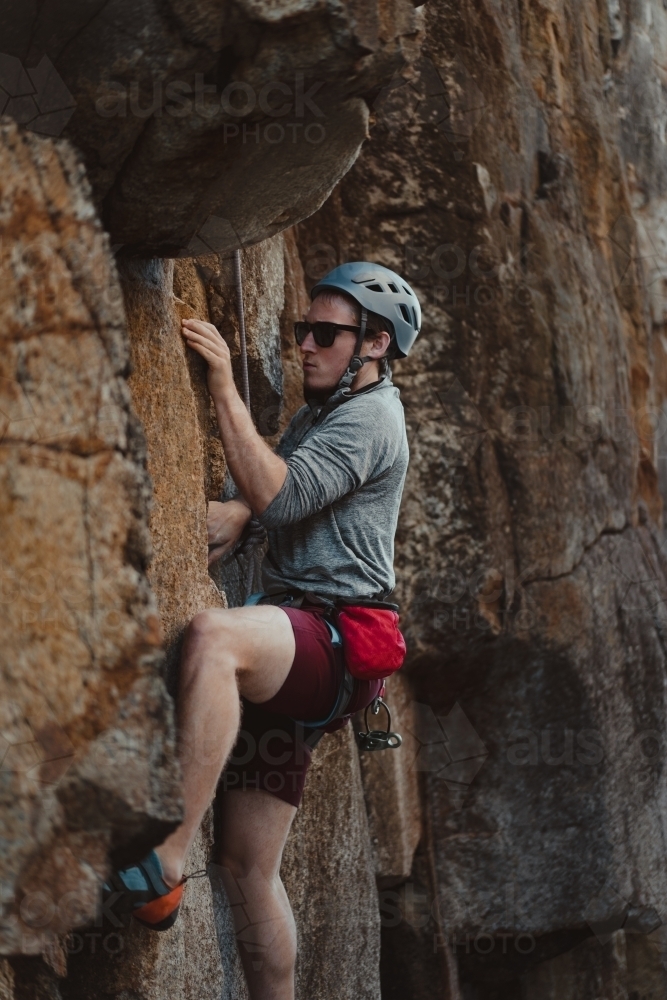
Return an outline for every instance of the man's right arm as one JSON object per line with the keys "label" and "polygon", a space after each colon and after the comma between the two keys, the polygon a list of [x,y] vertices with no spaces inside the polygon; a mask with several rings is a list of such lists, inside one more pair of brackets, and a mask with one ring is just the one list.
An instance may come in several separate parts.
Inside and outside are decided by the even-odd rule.
{"label": "man's right arm", "polygon": [[240,492],[258,515],[264,511],[281,489],[287,473],[286,463],[272,451],[257,431],[243,401],[236,390],[232,372],[229,347],[213,324],[193,319],[182,320],[182,332],[187,339],[188,345],[204,357],[208,364],[207,383],[215,408],[227,465]]}

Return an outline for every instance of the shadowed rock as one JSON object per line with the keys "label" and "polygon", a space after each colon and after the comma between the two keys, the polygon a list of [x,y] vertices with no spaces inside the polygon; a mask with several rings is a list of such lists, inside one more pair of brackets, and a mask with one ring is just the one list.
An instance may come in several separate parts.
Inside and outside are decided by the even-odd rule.
{"label": "shadowed rock", "polygon": [[114,246],[127,254],[193,256],[258,243],[315,211],[353,162],[367,134],[368,100],[410,59],[420,19],[409,0],[397,0],[388,13],[379,2],[313,3],[304,0],[276,3],[222,0],[168,0],[69,2],[65,8],[33,8],[12,0],[0,12],[0,110],[40,134],[67,136],[83,154],[96,202]]}
{"label": "shadowed rock", "polygon": [[[655,19],[645,32],[624,7],[625,36],[613,43],[605,4],[565,4],[551,22],[535,7],[505,21],[493,4],[426,5],[426,39],[411,79],[396,79],[377,96],[370,142],[320,211],[298,226],[298,240],[308,284],[342,260],[375,259],[413,280],[424,307],[424,330],[409,358],[394,365],[406,412],[411,459],[396,546],[397,590],[407,634],[413,708],[426,711],[436,731],[405,726],[421,745],[409,770],[420,783],[426,841],[404,888],[427,897],[416,917],[403,903],[403,937],[389,919],[383,996],[430,996],[434,940],[444,991],[454,959],[471,998],[510,996],[544,997],[549,975],[559,998],[604,994],[605,975],[619,992],[648,987],[589,944],[570,959],[556,957],[592,934],[590,902],[597,922],[617,919],[614,899],[653,917],[667,889],[664,878],[665,617],[667,582],[658,462],[664,463],[663,229],[665,160],[652,124],[662,100],[650,77],[667,35],[661,4],[650,4]],[[384,812],[374,784],[370,794],[372,826],[380,859],[392,858],[401,837],[392,822],[405,778],[397,773]],[[463,756],[463,739],[444,722],[462,710],[487,752]],[[574,970],[589,960],[589,992],[579,991]],[[652,965],[652,990],[664,994],[664,973]],[[401,874],[400,854],[392,863],[396,882]],[[526,970],[545,962],[544,977]]]}

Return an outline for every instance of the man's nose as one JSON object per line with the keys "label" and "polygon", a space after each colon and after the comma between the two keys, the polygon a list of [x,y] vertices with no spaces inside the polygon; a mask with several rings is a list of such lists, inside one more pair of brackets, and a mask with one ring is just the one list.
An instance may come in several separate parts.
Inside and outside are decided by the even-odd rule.
{"label": "man's nose", "polygon": [[317,350],[317,345],[316,345],[312,331],[309,331],[301,345],[300,344],[300,349],[302,353],[315,353]]}

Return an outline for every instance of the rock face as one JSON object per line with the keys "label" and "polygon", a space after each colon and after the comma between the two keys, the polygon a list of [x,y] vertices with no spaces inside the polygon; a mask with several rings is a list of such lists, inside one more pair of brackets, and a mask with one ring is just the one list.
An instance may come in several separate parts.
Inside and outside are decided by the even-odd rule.
{"label": "rock face", "polygon": [[260,0],[167,0],[71,2],[64,11],[46,6],[38,10],[12,0],[0,11],[0,109],[41,134],[68,137],[84,155],[97,206],[114,243],[129,253],[194,256],[256,243],[277,233],[316,210],[352,163],[367,132],[368,107],[363,98],[376,92],[410,56],[421,19],[408,0],[369,3],[298,0],[277,3]]}
{"label": "rock face", "polygon": [[3,586],[1,738],[2,908],[0,951],[37,954],[55,947],[55,936],[96,912],[98,879],[107,872],[108,856],[134,854],[175,826],[180,815],[177,775],[173,764],[172,711],[161,678],[161,625],[145,571],[152,550],[146,522],[151,487],[144,466],[145,439],[131,406],[125,378],[128,362],[121,292],[105,236],[94,213],[85,176],[70,149],[20,133],[13,124],[4,123],[0,137],[2,204],[2,376],[0,380]]}
{"label": "rock face", "polygon": [[[126,312],[132,371],[129,382],[132,401],[146,434],[148,471],[154,488],[149,527],[155,549],[148,576],[159,607],[165,641],[167,671],[170,689],[174,693],[179,646],[185,626],[195,613],[208,607],[224,606],[224,599],[206,571],[206,486],[216,481],[219,491],[225,468],[219,441],[211,448],[209,414],[200,365],[187,355],[180,329],[180,317],[195,312],[173,294],[173,260],[125,262],[120,274]],[[221,996],[222,974],[210,889],[203,879],[188,884],[183,917],[163,938],[133,923],[129,932],[116,935],[122,945],[109,954],[91,954],[86,948],[72,958],[70,975],[61,988],[65,997],[85,997],[92,984],[110,996],[124,996],[129,989],[145,1000],[159,1000],[167,994],[189,1000]],[[187,871],[205,868],[212,845],[212,820],[209,816],[192,850]],[[196,982],[193,978],[188,955],[198,955]]]}
{"label": "rock face", "polygon": [[[502,6],[490,0],[412,8],[405,3],[155,3],[51,6],[4,5],[0,105],[28,131],[5,119],[0,127],[2,371],[0,377],[4,655],[2,661],[0,999],[234,1000],[244,995],[230,910],[217,864],[214,813],[204,823],[188,868],[207,867],[210,877],[189,884],[182,920],[163,937],[136,928],[106,937],[93,925],[97,886],[110,863],[139,856],[179,822],[180,809],[171,702],[184,626],[197,610],[242,602],[257,564],[234,557],[206,573],[206,503],[230,486],[200,359],[185,349],[178,328],[182,315],[215,321],[240,360],[230,250],[242,244],[253,416],[261,432],[273,441],[299,402],[300,381],[290,325],[304,313],[313,280],[343,260],[376,259],[406,274],[424,302],[424,330],[410,358],[394,366],[406,408],[412,457],[396,550],[398,592],[411,659],[387,693],[403,750],[359,759],[349,728],[319,746],[283,865],[300,937],[298,998],[527,1000],[665,996],[665,604],[667,585],[662,506],[666,494],[665,159],[660,129],[667,16],[661,4],[583,0]],[[273,143],[271,129],[292,123],[300,141]],[[365,98],[372,107],[370,140],[351,167],[367,126]],[[322,144],[304,136],[319,119],[325,113]],[[29,129],[68,137],[73,145],[36,138]],[[276,97],[295,105],[282,116]]]}
{"label": "rock face", "polygon": [[[486,3],[426,6],[426,42],[409,79],[398,79],[378,96],[370,142],[323,209],[297,228],[301,256],[309,282],[340,261],[372,257],[402,272],[414,283],[424,303],[424,332],[410,358],[395,367],[407,412],[412,458],[397,545],[398,592],[405,612],[415,709],[413,776],[421,775],[426,839],[405,890],[403,936],[387,923],[388,967],[397,971],[382,996],[431,996],[426,982],[443,956],[455,954],[467,997],[544,997],[548,980],[559,997],[602,996],[604,983],[638,996],[637,966],[618,956],[664,921],[665,771],[665,568],[658,459],[664,450],[663,235],[665,159],[655,129],[663,98],[654,76],[667,36],[663,4],[541,4],[507,9]],[[653,966],[653,995],[665,994],[664,961]],[[617,959],[603,954],[608,936],[623,928]],[[591,981],[584,989],[579,972],[589,963]],[[406,897],[424,894],[416,913]],[[570,961],[562,954],[588,937]]]}

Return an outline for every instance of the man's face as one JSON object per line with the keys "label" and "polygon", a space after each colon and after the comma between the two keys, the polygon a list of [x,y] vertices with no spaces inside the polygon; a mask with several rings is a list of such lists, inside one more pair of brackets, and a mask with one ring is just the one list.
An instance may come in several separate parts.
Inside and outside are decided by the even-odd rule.
{"label": "man's face", "polygon": [[[311,331],[300,347],[304,376],[304,391],[306,395],[334,389],[347,368],[354,351],[357,334],[351,331],[344,330],[338,332],[332,346],[327,348],[318,347]],[[334,322],[346,325],[359,326],[353,310],[344,300],[327,301],[317,297],[311,304],[305,319],[312,323],[320,321]]]}

